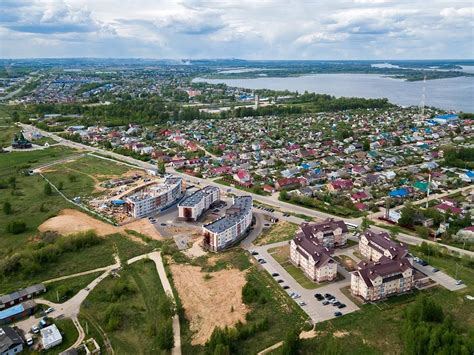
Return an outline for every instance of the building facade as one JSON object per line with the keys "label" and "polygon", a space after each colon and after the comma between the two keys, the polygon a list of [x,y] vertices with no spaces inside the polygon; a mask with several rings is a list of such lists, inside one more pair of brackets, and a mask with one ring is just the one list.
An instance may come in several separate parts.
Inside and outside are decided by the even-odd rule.
{"label": "building facade", "polygon": [[351,291],[352,295],[362,298],[365,302],[371,302],[383,299],[392,295],[404,293],[410,291],[414,286],[414,271],[410,261],[406,257],[398,260],[390,260],[382,263],[362,262],[358,264],[358,270],[351,273]]}
{"label": "building facade", "polygon": [[323,247],[332,248],[345,245],[347,241],[348,228],[344,221],[340,220],[335,220],[331,218],[319,223],[310,223],[306,222],[301,224],[299,230],[298,234],[303,234],[305,238],[312,240]]}
{"label": "building facade", "polygon": [[23,351],[23,345],[24,343],[22,338],[18,332],[14,329],[10,327],[2,327],[0,330],[0,355],[12,355],[17,354]]}
{"label": "building facade", "polygon": [[185,190],[185,185],[183,179],[179,177],[169,177],[161,184],[148,186],[144,189],[126,198],[127,209],[130,215],[136,218],[141,218],[155,214],[171,206],[179,201],[184,196]]}
{"label": "building facade", "polygon": [[216,202],[220,200],[220,188],[212,186],[208,186],[199,190],[190,196],[186,198],[178,204],[178,208],[179,218],[181,218],[190,221],[195,221],[199,219],[205,211],[206,211]]}
{"label": "building facade", "polygon": [[359,247],[359,251],[367,260],[377,262],[381,261],[382,258],[386,258],[392,260],[405,258],[408,254],[408,250],[406,246],[391,239],[388,233],[384,232],[376,232],[369,230],[360,236]]}
{"label": "building facade", "polygon": [[203,226],[203,230],[204,246],[213,251],[219,251],[224,249],[233,245],[244,237],[250,228],[252,221],[252,196],[240,196],[233,198],[233,204],[226,212],[225,216]]}
{"label": "building facade", "polygon": [[308,239],[302,234],[298,234],[290,243],[290,259],[293,264],[303,270],[307,277],[316,282],[331,281],[337,277],[337,264],[331,256],[332,250],[317,244],[315,240]]}
{"label": "building facade", "polygon": [[46,287],[42,284],[38,284],[13,292],[9,294],[0,296],[0,310],[7,309],[5,308],[11,307],[24,301],[32,299],[34,297],[46,292]]}

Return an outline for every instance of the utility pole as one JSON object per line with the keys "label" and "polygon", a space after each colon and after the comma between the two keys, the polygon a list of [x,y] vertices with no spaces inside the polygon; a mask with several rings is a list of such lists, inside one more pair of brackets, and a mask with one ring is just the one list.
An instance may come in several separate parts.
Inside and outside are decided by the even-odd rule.
{"label": "utility pole", "polygon": [[430,187],[431,185],[431,170],[429,170],[429,177],[427,189],[426,207],[427,210],[429,206]]}

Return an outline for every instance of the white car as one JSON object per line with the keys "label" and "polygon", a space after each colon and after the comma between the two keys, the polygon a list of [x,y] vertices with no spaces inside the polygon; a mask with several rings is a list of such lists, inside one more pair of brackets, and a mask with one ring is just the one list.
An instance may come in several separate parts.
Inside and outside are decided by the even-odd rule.
{"label": "white car", "polygon": [[32,337],[26,337],[26,343],[28,346],[32,346],[34,342],[34,341]]}
{"label": "white car", "polygon": [[35,326],[32,326],[31,331],[33,334],[38,334],[40,331],[39,327],[37,325],[33,325]]}
{"label": "white car", "polygon": [[45,313],[48,314],[54,311],[55,309],[52,307],[48,307],[50,308],[46,309]]}
{"label": "white car", "polygon": [[298,303],[300,304],[298,305],[302,306],[306,306],[306,303],[303,301],[302,301]]}

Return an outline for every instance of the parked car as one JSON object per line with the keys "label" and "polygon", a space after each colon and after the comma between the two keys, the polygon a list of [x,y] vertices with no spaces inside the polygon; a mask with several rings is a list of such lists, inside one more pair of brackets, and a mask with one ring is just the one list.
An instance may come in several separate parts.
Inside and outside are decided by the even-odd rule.
{"label": "parked car", "polygon": [[284,290],[291,288],[287,285],[285,285],[284,284],[283,289],[286,289]]}
{"label": "parked car", "polygon": [[299,304],[301,306],[306,306],[306,303],[304,301],[300,301]]}
{"label": "parked car", "polygon": [[40,332],[40,328],[36,325],[33,325],[31,329],[31,332],[34,334],[38,334]]}
{"label": "parked car", "polygon": [[434,273],[438,272],[440,270],[436,268],[433,268],[432,271]]}
{"label": "parked car", "polygon": [[29,346],[32,346],[34,342],[33,338],[31,337],[26,337],[25,340],[26,340],[26,344]]}
{"label": "parked car", "polygon": [[260,254],[256,251],[252,251],[251,254],[253,255],[257,255]]}
{"label": "parked car", "polygon": [[347,306],[345,304],[341,303],[337,306],[339,309],[345,308]]}
{"label": "parked car", "polygon": [[334,296],[328,293],[327,293],[323,296],[328,300],[330,300],[336,298]]}
{"label": "parked car", "polygon": [[45,313],[48,314],[54,311],[55,309],[52,307],[48,307],[50,308],[46,309]]}
{"label": "parked car", "polygon": [[463,283],[463,281],[461,280],[456,280],[456,285],[462,285]]}
{"label": "parked car", "polygon": [[339,301],[335,301],[337,302],[332,303],[332,305],[337,307],[338,306],[341,304]]}
{"label": "parked car", "polygon": [[277,281],[278,283],[282,283],[285,281],[281,279],[278,279]]}
{"label": "parked car", "polygon": [[338,311],[334,313],[334,316],[337,317],[344,315],[340,312]]}
{"label": "parked car", "polygon": [[278,277],[279,275],[279,274],[275,272],[273,273],[272,274],[273,277]]}
{"label": "parked car", "polygon": [[320,293],[316,293],[314,296],[316,299],[320,301],[324,299],[324,298]]}
{"label": "parked car", "polygon": [[324,305],[328,305],[329,303],[330,302],[326,300],[321,303]]}

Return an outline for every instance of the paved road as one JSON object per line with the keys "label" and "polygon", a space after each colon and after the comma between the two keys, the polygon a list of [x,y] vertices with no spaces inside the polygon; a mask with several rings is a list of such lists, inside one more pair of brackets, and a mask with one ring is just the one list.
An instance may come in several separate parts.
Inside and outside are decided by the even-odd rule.
{"label": "paved road", "polygon": [[[344,314],[350,313],[359,310],[359,307],[343,294],[340,289],[346,286],[350,285],[350,274],[342,267],[338,266],[338,271],[344,278],[343,280],[327,284],[312,290],[306,289],[301,286],[272,256],[268,251],[271,248],[288,245],[288,241],[259,246],[254,246],[252,250],[256,250],[259,254],[254,257],[258,258],[262,258],[267,262],[261,266],[271,274],[277,272],[280,276],[276,277],[285,281],[280,286],[289,285],[288,292],[296,292],[301,295],[301,298],[294,300],[298,303],[304,301],[307,305],[301,307],[308,315],[314,323],[320,322],[335,318],[334,313],[339,310]],[[330,305],[324,305],[314,297],[314,293],[329,293],[335,296],[337,300],[341,301],[342,303],[346,304],[346,308],[339,309]]]}
{"label": "paved road", "polygon": [[[361,225],[362,218],[347,218],[337,217],[330,214],[291,204],[283,201],[279,201],[276,196],[263,196],[250,193],[235,188],[231,188],[232,193],[236,195],[251,195],[253,199],[262,203],[278,207],[283,211],[303,214],[321,219],[330,218],[337,218],[343,220],[347,223]],[[43,135],[51,138],[66,146],[78,149],[82,149],[94,152],[120,160],[145,169],[154,169],[155,165],[135,159],[134,158],[115,153],[104,149],[90,146],[66,140],[52,133],[44,131],[30,125],[20,124],[25,131],[32,130],[40,131]],[[219,184],[209,179],[202,179],[178,172],[172,168],[167,169],[174,175],[180,176],[198,185],[205,184],[215,186],[226,190],[230,188]],[[403,233],[399,233],[398,239],[406,244],[417,245],[424,241],[430,244],[441,244],[435,242],[426,240]],[[457,252],[462,255],[468,255],[474,258],[474,252],[443,244],[448,250]],[[376,226],[375,230],[385,230]]]}

